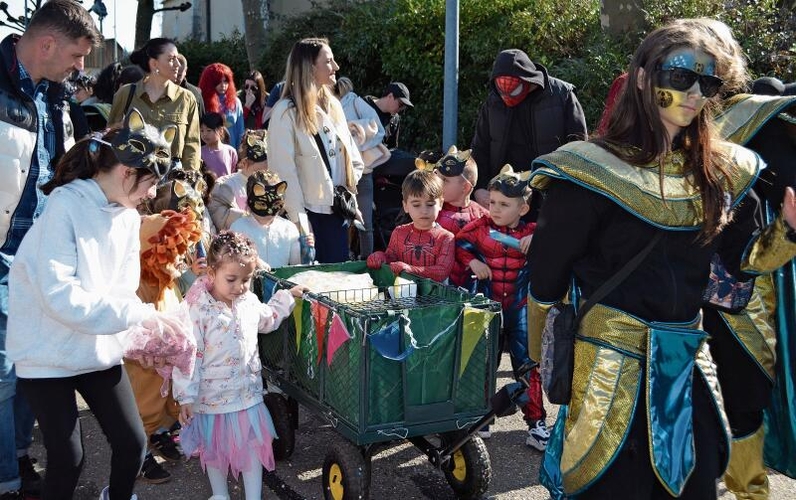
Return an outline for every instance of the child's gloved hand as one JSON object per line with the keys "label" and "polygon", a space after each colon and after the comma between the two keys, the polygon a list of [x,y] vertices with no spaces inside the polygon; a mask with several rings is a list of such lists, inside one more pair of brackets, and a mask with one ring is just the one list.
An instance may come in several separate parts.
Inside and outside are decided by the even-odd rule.
{"label": "child's gloved hand", "polygon": [[410,267],[409,265],[403,262],[396,261],[389,264],[391,270],[396,276],[400,274],[400,273],[404,271],[408,271]]}
{"label": "child's gloved hand", "polygon": [[379,269],[382,265],[386,263],[386,256],[383,252],[379,251],[369,255],[366,262],[368,267],[372,269]]}
{"label": "child's gloved hand", "polygon": [[179,422],[183,427],[187,425],[192,421],[193,417],[192,404],[182,404],[180,407]]}

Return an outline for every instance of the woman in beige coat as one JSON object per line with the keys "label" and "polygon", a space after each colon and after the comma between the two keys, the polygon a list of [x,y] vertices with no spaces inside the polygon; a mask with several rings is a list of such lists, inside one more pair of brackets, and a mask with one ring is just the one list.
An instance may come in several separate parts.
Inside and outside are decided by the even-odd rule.
{"label": "woman in beige coat", "polygon": [[308,38],[295,43],[288,59],[286,71],[286,82],[281,100],[274,106],[269,127],[269,168],[280,176],[288,185],[285,195],[285,206],[289,219],[298,224],[300,231],[309,229],[298,223],[306,217],[314,234],[316,247],[316,257],[319,262],[342,262],[349,259],[347,222],[332,211],[335,186],[344,186],[354,193],[363,169],[360,153],[349,131],[341,104],[333,95],[330,88],[336,82],[335,73],[339,69],[326,39]]}

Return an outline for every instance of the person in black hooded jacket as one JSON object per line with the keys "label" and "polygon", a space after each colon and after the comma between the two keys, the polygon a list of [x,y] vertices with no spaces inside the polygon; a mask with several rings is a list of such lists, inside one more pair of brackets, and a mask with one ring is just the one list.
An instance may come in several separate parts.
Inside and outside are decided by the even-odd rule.
{"label": "person in black hooded jacket", "polygon": [[495,61],[489,85],[489,95],[480,110],[476,125],[476,130],[471,144],[472,154],[478,166],[478,181],[475,192],[476,201],[487,207],[489,198],[486,185],[507,162],[517,171],[530,170],[532,161],[538,156],[552,152],[565,143],[586,138],[587,130],[583,109],[575,94],[575,86],[550,76],[542,65],[534,64],[525,52],[518,49],[508,49],[499,53]]}

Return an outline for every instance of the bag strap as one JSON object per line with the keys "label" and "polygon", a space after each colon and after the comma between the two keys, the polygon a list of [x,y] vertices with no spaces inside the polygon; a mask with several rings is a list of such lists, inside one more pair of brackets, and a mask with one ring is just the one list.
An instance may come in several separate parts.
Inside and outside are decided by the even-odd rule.
{"label": "bag strap", "polygon": [[329,159],[321,137],[319,133],[315,133],[314,137],[321,156],[323,160],[331,179],[333,180],[333,178]]}
{"label": "bag strap", "polygon": [[576,323],[577,325],[590,309],[616,288],[642,263],[657,243],[662,237],[664,233],[660,230],[647,245],[608,280],[599,287],[587,300],[582,307],[580,307],[577,313]]}
{"label": "bag strap", "polygon": [[125,116],[127,113],[131,104],[136,88],[137,83],[132,83],[130,89],[124,109],[122,116]]}

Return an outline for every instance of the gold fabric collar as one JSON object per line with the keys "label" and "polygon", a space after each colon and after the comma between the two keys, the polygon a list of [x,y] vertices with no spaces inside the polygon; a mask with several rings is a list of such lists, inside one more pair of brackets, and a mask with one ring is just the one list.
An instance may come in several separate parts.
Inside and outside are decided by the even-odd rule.
{"label": "gold fabric collar", "polygon": [[763,125],[783,111],[796,104],[796,96],[787,97],[743,94],[739,94],[728,99],[725,103],[725,109],[715,117],[715,122],[719,135],[724,139],[742,145],[751,140]]}
{"label": "gold fabric collar", "polygon": [[[590,142],[577,141],[566,144],[554,152],[537,158],[534,162],[535,169],[530,183],[534,189],[545,190],[552,179],[568,180],[598,193],[606,196],[636,216],[652,224],[666,229],[681,230],[696,230],[701,226],[703,218],[701,197],[692,175],[685,168],[682,152],[674,152],[665,159],[663,187],[667,198],[661,198],[658,163],[641,166],[634,166],[621,160],[606,150]],[[757,176],[764,164],[754,152],[731,143],[719,142],[714,147],[727,164],[727,169],[733,176],[732,204],[738,204]]]}

